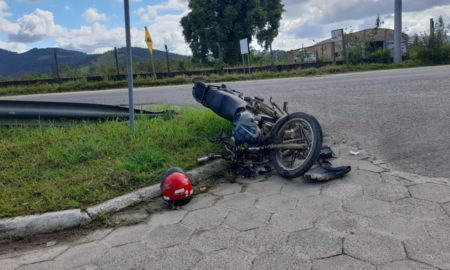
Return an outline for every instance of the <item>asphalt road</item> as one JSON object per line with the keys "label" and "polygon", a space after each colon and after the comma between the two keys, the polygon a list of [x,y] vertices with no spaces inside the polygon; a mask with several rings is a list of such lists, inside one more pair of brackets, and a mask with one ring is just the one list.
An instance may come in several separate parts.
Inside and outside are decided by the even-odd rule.
{"label": "asphalt road", "polygon": [[[361,143],[361,147],[371,150],[380,158],[388,162],[395,168],[421,175],[439,177],[450,177],[450,66],[433,67],[344,74],[314,77],[235,82],[228,83],[232,88],[242,91],[247,95],[256,95],[266,98],[273,96],[274,100],[279,102],[288,101],[290,111],[302,111],[315,115],[323,126],[324,132],[330,135],[337,134],[343,135],[356,142]],[[5,97],[1,99],[60,101],[127,105],[127,89],[13,97]],[[135,104],[169,103],[197,105],[191,95],[191,85],[172,86],[141,88],[135,90]]]}

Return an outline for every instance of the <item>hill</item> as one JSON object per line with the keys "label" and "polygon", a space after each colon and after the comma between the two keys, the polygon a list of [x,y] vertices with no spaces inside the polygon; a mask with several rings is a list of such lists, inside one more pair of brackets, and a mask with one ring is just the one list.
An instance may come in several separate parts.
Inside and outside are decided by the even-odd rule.
{"label": "hill", "polygon": [[[11,52],[6,50],[0,49],[0,78],[16,78],[34,74],[50,74],[54,67],[54,52],[55,48],[49,48],[37,49],[35,48],[23,53],[19,53]],[[60,67],[67,67],[72,69],[83,68],[87,68],[92,65],[97,65],[101,64],[113,66],[115,64],[114,51],[108,51],[102,54],[88,54],[78,51],[59,49],[58,47],[57,52],[58,62]],[[136,63],[150,61],[148,49],[133,47],[133,61]],[[125,48],[119,48],[118,53],[119,63],[123,64],[126,55]],[[165,51],[154,50],[154,60],[165,59]],[[170,60],[181,60],[187,57],[185,56],[173,53],[169,53]]]}

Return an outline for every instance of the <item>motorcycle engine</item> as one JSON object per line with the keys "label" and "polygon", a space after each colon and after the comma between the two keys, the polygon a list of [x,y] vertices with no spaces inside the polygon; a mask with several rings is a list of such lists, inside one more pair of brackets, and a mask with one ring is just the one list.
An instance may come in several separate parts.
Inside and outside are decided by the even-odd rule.
{"label": "motorcycle engine", "polygon": [[238,116],[233,122],[232,132],[232,136],[236,145],[240,145],[246,143],[250,145],[254,145],[258,143],[262,134],[254,115],[247,111],[242,111]]}

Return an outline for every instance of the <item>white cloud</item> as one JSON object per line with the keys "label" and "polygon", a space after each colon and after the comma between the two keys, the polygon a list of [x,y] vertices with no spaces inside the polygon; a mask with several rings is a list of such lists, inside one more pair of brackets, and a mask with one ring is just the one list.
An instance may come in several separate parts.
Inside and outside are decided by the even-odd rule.
{"label": "white cloud", "polygon": [[28,49],[27,45],[23,43],[14,42],[10,42],[0,41],[0,48],[6,50],[15,52],[19,52],[19,53],[27,51]]}
{"label": "white cloud", "polygon": [[71,10],[71,6],[69,5],[65,5],[64,8],[64,10],[68,11]]}
{"label": "white cloud", "polygon": [[92,22],[105,21],[107,20],[106,14],[102,13],[99,13],[96,9],[91,7],[91,8],[86,9],[83,15],[84,18],[89,22],[94,23]]}
{"label": "white cloud", "polygon": [[154,5],[147,5],[149,6],[139,8],[136,13],[141,16],[141,20],[144,22],[153,22],[164,12],[176,12],[180,17],[188,11],[188,0],[170,0],[165,2]]}
{"label": "white cloud", "polygon": [[8,38],[12,41],[27,43],[35,42],[43,39],[49,37],[57,35],[63,31],[63,27],[55,24],[54,19],[53,13],[49,11],[38,9],[29,14],[23,16],[17,20],[17,24],[19,28],[15,33],[10,33]]}

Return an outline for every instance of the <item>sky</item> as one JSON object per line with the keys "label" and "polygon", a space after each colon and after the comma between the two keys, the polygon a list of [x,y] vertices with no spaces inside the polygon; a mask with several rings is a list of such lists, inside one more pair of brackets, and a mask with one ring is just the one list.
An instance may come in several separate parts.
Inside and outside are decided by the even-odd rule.
{"label": "sky", "polygon": [[[56,47],[81,51],[88,53],[101,53],[116,47],[121,47],[125,45],[123,0],[0,0],[0,48],[17,52],[24,52],[33,48]],[[273,43],[273,49],[289,50],[306,46],[330,37],[330,30],[342,28],[352,31],[373,27],[378,13],[384,22],[382,27],[394,28],[394,0],[283,0],[285,11],[282,18],[278,36]],[[189,12],[188,0],[130,0],[132,46],[145,47],[144,38],[144,26],[148,26],[156,49],[163,50],[164,44],[168,44],[169,51],[187,55],[192,54],[184,40],[179,20]],[[430,18],[442,15],[447,25],[450,23],[450,0],[403,0],[403,31],[410,35],[427,32]],[[253,41],[252,46],[259,49],[258,45]]]}

